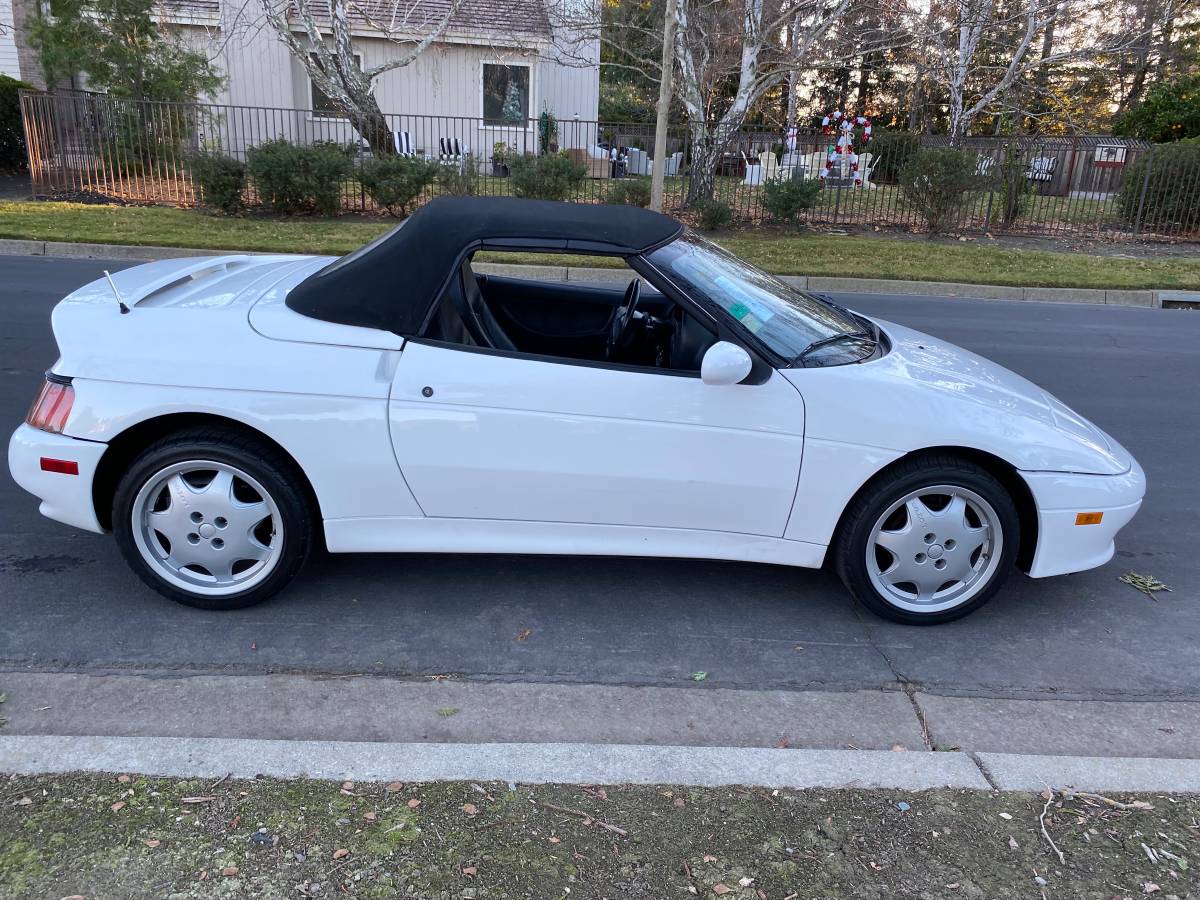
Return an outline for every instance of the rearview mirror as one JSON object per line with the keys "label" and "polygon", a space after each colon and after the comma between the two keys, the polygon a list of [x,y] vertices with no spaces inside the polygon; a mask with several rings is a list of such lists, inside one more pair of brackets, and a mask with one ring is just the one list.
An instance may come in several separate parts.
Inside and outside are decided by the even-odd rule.
{"label": "rearview mirror", "polygon": [[752,371],[752,361],[746,350],[736,344],[726,341],[718,341],[707,350],[703,357],[701,367],[701,379],[707,385],[731,385],[739,383]]}

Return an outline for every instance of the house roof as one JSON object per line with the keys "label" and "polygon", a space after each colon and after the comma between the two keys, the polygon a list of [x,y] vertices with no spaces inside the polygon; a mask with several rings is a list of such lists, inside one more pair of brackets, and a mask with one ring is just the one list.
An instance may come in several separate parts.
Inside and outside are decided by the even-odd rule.
{"label": "house roof", "polygon": [[[551,35],[551,27],[544,0],[457,0],[457,5],[450,18],[446,34],[497,38],[501,44],[506,37],[530,39],[548,39]],[[427,32],[441,23],[456,0],[347,0],[351,18],[358,25],[376,25],[402,35],[419,35]],[[177,15],[189,17],[218,18],[222,0],[163,0],[164,6]],[[329,0],[307,0],[308,7],[319,23],[330,21]]]}
{"label": "house roof", "polygon": [[[459,0],[449,18],[448,33],[469,34],[477,36],[547,38],[551,35],[549,17],[543,0]],[[454,0],[347,0],[351,19],[361,23],[375,25],[400,34],[423,34],[440,24],[454,5]],[[329,19],[329,0],[308,0],[309,8],[320,21]]]}
{"label": "house roof", "polygon": [[674,240],[684,228],[677,220],[649,210],[623,205],[592,205],[497,197],[436,197],[387,234],[305,279],[289,292],[285,304],[295,312],[322,320],[390,331],[408,337],[419,333],[466,254],[481,248],[511,249],[529,247],[555,252],[591,252],[628,256],[642,253]]}

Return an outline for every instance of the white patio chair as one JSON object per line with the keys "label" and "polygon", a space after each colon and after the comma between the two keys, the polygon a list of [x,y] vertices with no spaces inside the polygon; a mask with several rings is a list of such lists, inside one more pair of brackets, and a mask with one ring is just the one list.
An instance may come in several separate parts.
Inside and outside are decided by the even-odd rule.
{"label": "white patio chair", "polygon": [[990,156],[981,156],[977,158],[976,169],[976,175],[980,177],[991,177],[996,167],[996,160]]}
{"label": "white patio chair", "polygon": [[458,138],[454,137],[440,137],[439,142],[439,153],[438,160],[440,164],[456,168],[461,171],[465,154]]}
{"label": "white patio chair", "polygon": [[1031,160],[1028,168],[1026,172],[1026,179],[1038,182],[1048,182],[1052,180],[1057,166],[1058,161],[1058,157],[1039,157]]}
{"label": "white patio chair", "polygon": [[646,175],[650,174],[650,162],[649,155],[643,150],[636,148],[629,148],[627,154],[627,173],[631,175]]}
{"label": "white patio chair", "polygon": [[412,157],[416,154],[408,131],[397,131],[393,133],[395,150],[397,155],[405,157]]}
{"label": "white patio chair", "polygon": [[766,150],[758,154],[759,163],[759,167],[761,171],[761,179],[764,181],[777,177],[779,169],[779,163],[774,151]]}
{"label": "white patio chair", "polygon": [[757,164],[757,160],[752,164],[745,151],[739,151],[744,165],[745,173],[743,184],[753,186],[762,184],[763,176],[762,166]]}
{"label": "white patio chair", "polygon": [[[678,175],[683,155],[682,151],[677,151],[666,158],[664,166],[664,177],[674,177]],[[648,174],[653,174],[654,166],[654,160],[650,159],[648,165]]]}

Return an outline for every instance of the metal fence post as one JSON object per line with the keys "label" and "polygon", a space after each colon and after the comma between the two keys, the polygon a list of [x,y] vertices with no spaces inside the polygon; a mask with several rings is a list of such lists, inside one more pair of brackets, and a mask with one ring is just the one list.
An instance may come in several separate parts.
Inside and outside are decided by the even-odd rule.
{"label": "metal fence post", "polygon": [[1138,238],[1143,222],[1143,214],[1146,196],[1148,191],[1153,157],[1153,153],[1152,149],[1148,149],[1145,154],[1146,158],[1146,163],[1143,181],[1140,191],[1137,210],[1133,227],[1133,236]]}

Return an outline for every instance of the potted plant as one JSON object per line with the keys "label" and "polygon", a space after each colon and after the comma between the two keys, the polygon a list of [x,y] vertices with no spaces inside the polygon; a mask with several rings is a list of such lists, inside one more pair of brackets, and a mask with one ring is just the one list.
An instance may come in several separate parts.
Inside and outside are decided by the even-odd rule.
{"label": "potted plant", "polygon": [[491,159],[493,177],[508,177],[509,171],[507,163],[511,155],[511,150],[508,144],[503,141],[499,141],[494,144]]}

